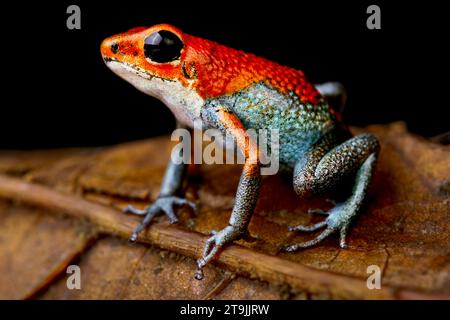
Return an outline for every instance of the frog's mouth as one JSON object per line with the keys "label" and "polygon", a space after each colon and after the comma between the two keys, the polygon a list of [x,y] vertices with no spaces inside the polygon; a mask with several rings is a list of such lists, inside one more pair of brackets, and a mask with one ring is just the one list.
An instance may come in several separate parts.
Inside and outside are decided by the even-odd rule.
{"label": "frog's mouth", "polygon": [[164,101],[165,96],[167,95],[167,90],[165,85],[164,87],[164,82],[176,82],[173,80],[160,78],[136,66],[114,59],[109,58],[104,60],[108,68],[120,77],[131,84],[139,90],[149,95],[157,98]]}
{"label": "frog's mouth", "polygon": [[[130,64],[116,59],[108,57],[104,57],[103,59],[106,65],[115,73],[121,77],[128,81],[128,79],[123,77],[122,76],[122,75],[116,72],[116,70],[123,69],[127,71],[128,72],[134,73],[140,77],[150,80],[153,78],[157,78],[162,80],[165,81],[173,81],[175,80],[163,78],[150,73],[147,71],[135,65]],[[116,66],[116,65],[120,65],[121,67]]]}

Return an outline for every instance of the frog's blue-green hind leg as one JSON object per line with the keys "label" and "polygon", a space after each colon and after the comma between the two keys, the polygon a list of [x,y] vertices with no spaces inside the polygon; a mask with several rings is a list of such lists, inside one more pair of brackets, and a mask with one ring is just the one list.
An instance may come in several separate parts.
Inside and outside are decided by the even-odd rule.
{"label": "frog's blue-green hind leg", "polygon": [[[143,210],[137,209],[130,205],[124,209],[124,212],[139,215],[144,217],[140,224],[135,229],[130,237],[130,241],[135,242],[138,236],[158,213],[162,212],[166,214],[171,224],[172,223],[177,223],[178,219],[174,211],[174,206],[189,205],[195,212],[196,208],[195,204],[181,197],[177,196],[181,188],[186,172],[187,164],[183,163],[174,163],[171,158],[167,165],[164,177],[160,189],[159,195],[155,202],[145,209]],[[178,127],[182,127],[179,124]]]}
{"label": "frog's blue-green hind leg", "polygon": [[330,146],[334,145],[333,135],[324,137],[319,143],[296,164],[294,171],[294,188],[297,193],[302,196],[327,190],[335,186],[346,177],[356,172],[355,181],[351,196],[345,201],[338,204],[328,212],[327,218],[323,221],[310,226],[299,226],[291,227],[289,231],[298,231],[311,232],[325,227],[324,231],[313,240],[285,247],[285,251],[295,251],[301,248],[305,248],[315,245],[333,233],[339,232],[341,248],[346,248],[346,236],[351,222],[360,210],[373,174],[379,148],[378,140],[368,132],[354,137],[330,149]]}

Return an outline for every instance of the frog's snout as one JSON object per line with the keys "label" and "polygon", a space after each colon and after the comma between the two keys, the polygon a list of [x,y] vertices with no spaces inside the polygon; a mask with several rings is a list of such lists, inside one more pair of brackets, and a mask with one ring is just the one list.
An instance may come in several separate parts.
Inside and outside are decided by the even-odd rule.
{"label": "frog's snout", "polygon": [[140,56],[141,51],[139,43],[139,39],[123,36],[113,36],[104,40],[101,45],[101,52],[102,56],[105,61],[115,60],[130,63],[134,63]]}
{"label": "frog's snout", "polygon": [[140,54],[142,50],[141,40],[146,29],[145,27],[138,27],[129,30],[126,32],[114,35],[109,37],[102,41],[100,47],[102,56],[105,61],[110,60],[116,60],[120,61],[130,59],[136,59]]}
{"label": "frog's snout", "polygon": [[106,61],[112,59],[119,51],[119,44],[118,40],[114,37],[110,37],[102,41],[100,48],[101,54],[104,60]]}

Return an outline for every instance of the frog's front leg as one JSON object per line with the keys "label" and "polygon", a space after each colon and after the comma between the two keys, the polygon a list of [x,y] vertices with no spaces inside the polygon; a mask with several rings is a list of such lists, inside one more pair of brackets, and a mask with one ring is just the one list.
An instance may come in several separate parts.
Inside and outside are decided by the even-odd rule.
{"label": "frog's front leg", "polygon": [[202,268],[213,258],[220,248],[227,244],[244,236],[247,232],[247,228],[259,195],[260,184],[261,180],[259,158],[259,152],[256,143],[248,134],[238,117],[226,108],[221,106],[216,107],[211,107],[204,111],[204,118],[212,125],[220,129],[225,133],[233,136],[239,148],[243,153],[245,158],[245,162],[236,193],[235,202],[229,221],[228,226],[220,231],[211,231],[211,237],[206,241],[202,256],[197,262],[198,268],[195,278],[199,280],[203,278]]}
{"label": "frog's front leg", "polygon": [[[124,213],[129,213],[144,216],[143,220],[141,222],[135,229],[130,237],[130,241],[135,242],[138,236],[157,214],[161,212],[165,213],[171,223],[177,223],[178,219],[174,211],[175,206],[189,205],[195,212],[196,208],[195,204],[177,195],[181,188],[186,172],[187,164],[183,163],[174,163],[171,158],[167,165],[163,180],[161,184],[160,191],[158,197],[153,204],[143,210],[137,209],[130,205],[124,209]],[[179,124],[178,127],[182,127]]]}
{"label": "frog's front leg", "polygon": [[323,221],[310,226],[301,226],[291,227],[289,231],[314,231],[324,227],[326,228],[321,234],[311,241],[287,246],[284,250],[291,251],[312,246],[320,242],[334,232],[340,232],[340,247],[346,248],[346,237],[351,221],[357,214],[363,203],[374,169],[379,147],[378,140],[368,132],[354,137],[339,145],[329,150],[329,145],[334,142],[332,138],[326,137],[322,140],[296,164],[294,171],[294,187],[299,196],[327,190],[336,185],[345,177],[356,172],[355,183],[350,197],[344,203],[339,203],[328,212],[327,218]]}

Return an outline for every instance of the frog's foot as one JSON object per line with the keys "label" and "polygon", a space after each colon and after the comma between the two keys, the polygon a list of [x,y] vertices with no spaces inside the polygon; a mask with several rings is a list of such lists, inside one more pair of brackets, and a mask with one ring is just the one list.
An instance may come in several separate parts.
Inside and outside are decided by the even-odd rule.
{"label": "frog's foot", "polygon": [[326,213],[321,211],[315,213],[327,214],[328,215],[326,219],[318,223],[308,226],[301,226],[290,227],[288,231],[295,231],[312,232],[324,227],[326,228],[321,234],[312,240],[302,243],[290,245],[285,247],[284,250],[289,252],[293,252],[303,248],[307,248],[317,244],[335,232],[339,232],[340,236],[340,248],[347,248],[346,237],[352,219],[356,214],[359,207],[350,199],[347,201],[336,205],[336,206]]}
{"label": "frog's foot", "polygon": [[192,202],[183,198],[178,197],[174,196],[165,196],[157,199],[152,205],[145,209],[141,210],[129,205],[123,210],[125,213],[129,213],[137,215],[144,216],[144,218],[141,222],[135,229],[132,234],[130,238],[131,243],[137,240],[138,236],[157,214],[161,212],[165,213],[171,223],[177,223],[178,219],[174,211],[174,206],[189,205],[196,213],[196,205]]}
{"label": "frog's foot", "polygon": [[241,237],[245,235],[245,231],[240,231],[235,227],[230,225],[218,232],[213,230],[208,234],[213,235],[206,241],[202,256],[201,258],[197,260],[197,264],[198,268],[195,274],[195,279],[199,280],[203,279],[203,273],[202,269],[216,254],[224,245],[228,244]]}

